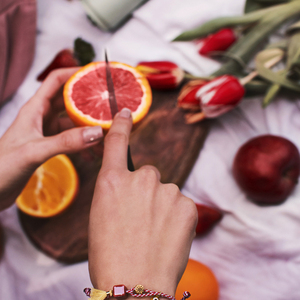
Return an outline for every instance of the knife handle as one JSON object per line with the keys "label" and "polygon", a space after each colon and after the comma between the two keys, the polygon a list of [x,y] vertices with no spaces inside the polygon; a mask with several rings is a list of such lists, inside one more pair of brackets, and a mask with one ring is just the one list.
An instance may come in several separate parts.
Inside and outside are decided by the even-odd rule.
{"label": "knife handle", "polygon": [[128,169],[128,170],[132,172],[135,171],[134,165],[133,164],[130,150],[130,146],[128,145],[127,161]]}

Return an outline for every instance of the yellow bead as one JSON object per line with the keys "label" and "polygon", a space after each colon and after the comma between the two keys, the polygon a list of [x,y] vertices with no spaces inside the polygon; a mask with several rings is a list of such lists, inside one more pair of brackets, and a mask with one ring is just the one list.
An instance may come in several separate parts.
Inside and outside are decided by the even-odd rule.
{"label": "yellow bead", "polygon": [[144,292],[144,288],[143,285],[136,285],[134,289],[134,291],[138,294],[142,294]]}

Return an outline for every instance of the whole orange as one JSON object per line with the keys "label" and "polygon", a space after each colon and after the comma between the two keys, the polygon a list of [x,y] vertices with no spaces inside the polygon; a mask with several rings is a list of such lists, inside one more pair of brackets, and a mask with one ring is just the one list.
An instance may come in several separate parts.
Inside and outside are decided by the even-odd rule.
{"label": "whole orange", "polygon": [[178,285],[176,292],[175,299],[180,300],[184,292],[184,291],[188,291],[191,295],[189,300],[217,300],[219,297],[219,288],[217,280],[210,268],[203,264],[193,259],[189,259],[187,266],[183,275]]}

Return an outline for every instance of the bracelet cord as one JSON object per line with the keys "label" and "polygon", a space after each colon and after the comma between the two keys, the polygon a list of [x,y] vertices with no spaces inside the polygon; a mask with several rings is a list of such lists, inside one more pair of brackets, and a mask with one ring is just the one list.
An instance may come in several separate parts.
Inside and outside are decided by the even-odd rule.
{"label": "bracelet cord", "polygon": [[170,299],[171,300],[176,300],[175,297],[172,296],[164,293],[152,291],[153,290],[144,289],[144,293],[140,294],[138,294],[135,292],[135,288],[133,288],[131,289],[126,291],[126,293],[127,293],[134,297],[145,297],[158,296]]}
{"label": "bracelet cord", "polygon": [[[170,299],[171,300],[176,300],[176,298],[170,295],[160,292],[156,292],[151,290],[145,289],[144,288],[143,293],[136,293],[135,288],[134,286],[132,289],[126,290],[126,294],[130,294],[131,296],[139,298],[144,297],[151,297],[156,296]],[[191,296],[191,294],[187,291],[185,291],[181,300],[185,300]],[[86,295],[86,296],[90,297],[91,295],[91,290],[90,288],[86,288],[83,290]],[[109,293],[107,292],[105,297],[108,298],[110,297]]]}

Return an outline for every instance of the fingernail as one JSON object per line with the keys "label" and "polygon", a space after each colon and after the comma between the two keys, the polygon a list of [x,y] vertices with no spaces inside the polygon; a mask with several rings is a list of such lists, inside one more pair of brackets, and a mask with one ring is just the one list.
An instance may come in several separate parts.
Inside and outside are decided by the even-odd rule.
{"label": "fingernail", "polygon": [[100,126],[96,126],[94,127],[90,127],[86,128],[83,132],[83,139],[85,143],[90,143],[98,140],[102,138],[103,136],[103,132],[101,127]]}
{"label": "fingernail", "polygon": [[120,111],[119,116],[120,116],[124,118],[130,118],[131,114],[131,110],[127,108],[124,108]]}

